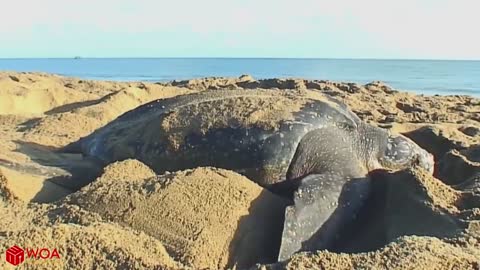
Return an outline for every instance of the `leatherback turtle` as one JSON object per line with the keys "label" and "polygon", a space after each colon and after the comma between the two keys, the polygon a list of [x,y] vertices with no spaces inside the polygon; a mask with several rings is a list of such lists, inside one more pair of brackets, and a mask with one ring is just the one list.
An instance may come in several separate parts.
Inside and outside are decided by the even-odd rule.
{"label": "leatherback turtle", "polygon": [[[284,229],[279,259],[285,259],[295,252],[301,250],[328,249],[342,224],[348,223],[368,196],[369,190],[368,172],[379,168],[392,169],[402,169],[416,164],[431,172],[433,168],[433,157],[406,137],[391,134],[386,130],[364,123],[342,103],[329,96],[316,91],[302,90],[213,90],[150,102],[126,113],[89,135],[65,147],[64,151],[82,153],[102,165],[129,158],[135,158],[150,166],[156,173],[160,173],[202,166],[211,166],[233,170],[243,174],[259,184],[277,192],[294,187],[293,204],[286,209]],[[78,188],[86,183],[78,182],[62,183],[72,188]]]}

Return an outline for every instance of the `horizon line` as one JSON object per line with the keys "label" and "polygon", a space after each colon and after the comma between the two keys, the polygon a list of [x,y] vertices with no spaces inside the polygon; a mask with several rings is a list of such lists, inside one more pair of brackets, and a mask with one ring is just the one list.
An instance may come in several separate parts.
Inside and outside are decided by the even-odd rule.
{"label": "horizon line", "polygon": [[349,58],[338,57],[340,58],[332,57],[233,57],[205,57],[201,56],[187,57],[180,57],[176,56],[170,57],[165,57],[157,56],[147,57],[143,56],[139,57],[133,57],[129,56],[125,57],[103,57],[74,56],[70,57],[0,57],[0,60],[29,60],[36,59],[34,60],[63,59],[70,59],[74,60],[91,59],[243,59],[248,60],[252,59],[267,60],[360,60],[401,61],[480,61],[480,59],[452,59],[444,58],[446,59],[436,58],[371,58],[367,57]]}

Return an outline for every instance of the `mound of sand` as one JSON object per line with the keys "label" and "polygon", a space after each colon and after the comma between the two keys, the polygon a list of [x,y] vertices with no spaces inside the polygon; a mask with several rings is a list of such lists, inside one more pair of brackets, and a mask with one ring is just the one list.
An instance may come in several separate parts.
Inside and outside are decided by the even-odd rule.
{"label": "mound of sand", "polygon": [[51,250],[56,249],[61,259],[40,260],[25,258],[25,262],[21,264],[22,269],[90,269],[94,268],[111,269],[186,269],[179,263],[174,261],[165,249],[161,242],[141,232],[126,228],[114,223],[103,222],[98,214],[86,211],[75,205],[26,204],[15,198],[9,198],[7,203],[0,201],[0,250],[2,250],[0,261],[0,268],[5,269],[18,269],[6,262],[5,250],[15,245],[23,249],[30,248],[47,248]]}
{"label": "mound of sand", "polygon": [[403,237],[376,252],[372,252],[359,254],[340,254],[328,252],[321,252],[310,254],[300,254],[294,255],[292,259],[287,262],[275,265],[263,266],[257,269],[300,269],[336,269],[340,270],[361,269],[396,269],[400,270],[415,269],[435,270],[440,269],[478,269],[479,264],[478,260],[479,256],[478,249],[474,247],[464,248],[451,244],[446,243],[436,238],[430,237],[423,237],[410,236]]}
{"label": "mound of sand", "polygon": [[66,86],[72,84],[71,80],[66,80],[62,77],[51,75],[36,73],[24,73],[20,74],[14,73],[0,73],[0,114],[31,115],[42,114],[54,108],[65,105],[67,103],[81,103],[93,99],[98,98],[109,91],[105,89],[98,89],[98,94],[93,93],[86,91],[79,90]]}
{"label": "mound of sand", "polygon": [[136,107],[141,104],[157,99],[194,92],[188,89],[180,89],[152,83],[95,82],[40,73],[24,73],[0,72],[0,115],[12,115],[25,117],[30,120],[22,123],[23,140],[49,146],[59,146],[64,145],[90,133],[94,130],[109,122],[119,115]]}
{"label": "mound of sand", "polygon": [[99,183],[104,183],[109,182],[116,183],[114,182],[124,181],[131,182],[140,181],[145,179],[154,177],[155,173],[147,166],[139,161],[130,159],[123,161],[114,163],[104,168],[102,175],[98,177],[95,181]]}
{"label": "mound of sand", "polygon": [[[127,111],[152,100],[210,89],[297,89],[291,93],[324,93],[343,100],[362,119],[376,125],[403,133],[435,155],[436,165],[434,178],[417,169],[393,173],[373,172],[374,194],[353,224],[346,229],[334,250],[298,254],[286,262],[257,266],[264,269],[478,269],[480,265],[480,100],[469,96],[426,96],[396,91],[383,83],[375,82],[364,85],[316,80],[290,79],[256,80],[248,75],[237,78],[209,78],[167,83],[128,83],[91,81],[46,74],[2,72],[0,76],[0,217],[1,268],[7,268],[4,250],[12,245],[57,248],[63,259],[59,261],[25,261],[23,265],[30,269],[73,269],[114,268],[157,269],[247,267],[259,262],[269,263],[274,262],[278,248],[285,201],[258,186],[239,174],[214,168],[201,168],[157,176],[145,165],[133,159],[110,165],[96,181],[65,198],[71,191],[50,182],[63,171],[55,166],[67,162],[81,162],[82,156],[56,153],[51,151],[87,135]],[[172,127],[183,116],[171,120]]]}
{"label": "mound of sand", "polygon": [[104,174],[92,184],[65,198],[65,203],[78,205],[85,209],[98,213],[107,220],[113,221],[142,231],[160,240],[171,254],[180,262],[194,268],[206,268],[217,269],[235,265],[241,268],[247,267],[259,262],[271,262],[276,260],[283,221],[283,215],[286,202],[241,175],[225,170],[210,168],[200,168],[141,180],[138,175],[122,175],[117,173],[136,166],[148,177],[151,172],[136,161],[131,160],[114,164],[107,167]]}
{"label": "mound of sand", "polygon": [[[144,234],[112,224],[104,223],[99,223],[88,226],[84,226],[69,224],[62,224],[46,227],[36,227],[13,233],[8,233],[0,245],[2,251],[14,245],[22,247],[47,247],[58,251],[59,259],[37,260],[28,257],[22,265],[27,269],[113,269],[178,269],[183,267],[169,256],[162,244],[157,240]],[[5,252],[2,252],[0,267],[4,269],[14,268],[5,261]]]}

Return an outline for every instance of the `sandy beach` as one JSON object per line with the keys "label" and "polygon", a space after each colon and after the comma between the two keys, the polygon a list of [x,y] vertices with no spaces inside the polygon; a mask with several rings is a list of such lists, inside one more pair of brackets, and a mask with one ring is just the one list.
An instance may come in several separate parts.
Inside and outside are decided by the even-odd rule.
{"label": "sandy beach", "polygon": [[[93,81],[42,73],[0,72],[0,269],[18,269],[5,261],[6,250],[12,246],[56,248],[60,259],[41,260],[27,259],[20,265],[26,269],[188,269],[401,269],[480,269],[480,99],[468,96],[424,96],[393,89],[380,81],[363,85],[352,83],[297,79],[276,79],[258,80],[247,75],[236,78],[208,78],[162,83]],[[374,193],[347,234],[342,236],[345,244],[336,251],[302,252],[283,262],[276,262],[287,201],[238,173],[219,168],[203,167],[157,175],[148,166],[137,160],[130,159],[107,165],[94,181],[78,190],[70,190],[50,180],[64,173],[61,163],[81,162],[82,155],[56,152],[60,148],[89,134],[126,112],[148,102],[213,89],[223,90],[244,89],[276,89],[280,91],[304,91],[309,94],[322,93],[344,101],[363,121],[407,136],[435,156],[434,176],[415,168],[394,172],[380,171],[372,175]],[[89,171],[85,169],[85,177],[90,177]]]}

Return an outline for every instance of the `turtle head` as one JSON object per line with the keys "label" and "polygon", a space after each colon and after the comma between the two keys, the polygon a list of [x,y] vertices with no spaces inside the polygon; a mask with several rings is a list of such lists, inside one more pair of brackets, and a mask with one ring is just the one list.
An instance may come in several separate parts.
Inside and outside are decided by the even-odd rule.
{"label": "turtle head", "polygon": [[395,169],[395,170],[408,168],[417,165],[429,172],[433,174],[434,164],[433,155],[423,149],[410,139],[402,135],[398,135],[388,134],[386,141],[380,148],[378,161],[382,167],[389,169]]}

